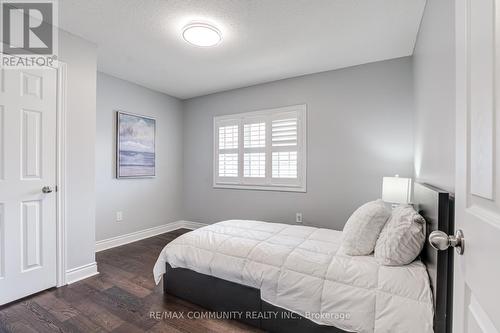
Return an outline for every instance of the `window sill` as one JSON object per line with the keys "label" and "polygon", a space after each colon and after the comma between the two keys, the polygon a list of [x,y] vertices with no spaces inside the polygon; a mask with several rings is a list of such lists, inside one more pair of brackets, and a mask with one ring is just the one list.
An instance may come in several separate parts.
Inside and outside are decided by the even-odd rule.
{"label": "window sill", "polygon": [[307,191],[305,186],[300,187],[296,186],[287,186],[277,185],[273,186],[267,185],[250,185],[228,184],[214,184],[213,187],[215,189],[226,189],[249,190],[267,191],[288,192],[295,192],[306,193]]}

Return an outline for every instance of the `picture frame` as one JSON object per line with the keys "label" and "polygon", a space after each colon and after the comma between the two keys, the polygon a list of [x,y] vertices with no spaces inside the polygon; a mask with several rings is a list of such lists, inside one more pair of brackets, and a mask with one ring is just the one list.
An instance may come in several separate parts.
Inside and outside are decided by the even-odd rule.
{"label": "picture frame", "polygon": [[156,119],[152,117],[118,110],[116,112],[116,179],[133,178],[152,178],[156,176]]}

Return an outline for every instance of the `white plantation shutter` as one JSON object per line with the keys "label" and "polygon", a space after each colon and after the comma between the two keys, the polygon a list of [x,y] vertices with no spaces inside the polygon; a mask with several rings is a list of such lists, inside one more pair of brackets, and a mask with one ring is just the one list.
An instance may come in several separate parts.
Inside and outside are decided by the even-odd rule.
{"label": "white plantation shutter", "polygon": [[265,162],[265,153],[244,153],[244,177],[257,177],[261,178],[266,176],[265,170],[266,165]]}
{"label": "white plantation shutter", "polygon": [[231,126],[223,126],[219,128],[219,149],[223,150],[226,149],[233,149],[238,148],[238,125],[233,125]]}
{"label": "white plantation shutter", "polygon": [[238,178],[238,150],[239,132],[239,128],[238,124],[222,126],[218,127],[218,177],[225,177]]}
{"label": "white plantation shutter", "polygon": [[298,159],[297,160],[298,146],[298,140],[299,114],[296,112],[292,112],[278,115],[272,121],[272,136],[271,140],[272,144],[272,177],[274,178],[297,179]]}
{"label": "white plantation shutter", "polygon": [[305,105],[297,105],[288,107],[224,116],[214,118],[214,152],[214,187],[220,187],[241,188],[288,191],[306,191],[306,185],[306,109]]}
{"label": "white plantation shutter", "polygon": [[254,123],[244,124],[244,148],[261,148],[265,147],[265,132],[266,126],[265,122],[260,122],[258,123]]}
{"label": "white plantation shutter", "polygon": [[289,115],[285,115],[283,119],[277,119],[272,121],[272,147],[291,146],[297,146],[298,134],[298,119],[298,115],[293,114]]}
{"label": "white plantation shutter", "polygon": [[291,152],[272,152],[272,178],[290,178],[294,179],[297,178],[297,151]]}
{"label": "white plantation shutter", "polygon": [[222,177],[238,177],[238,155],[237,153],[233,153],[229,154],[219,153],[219,176]]}
{"label": "white plantation shutter", "polygon": [[243,178],[265,178],[266,174],[266,156],[265,152],[266,142],[266,125],[265,118],[255,118],[252,117],[243,119],[243,135],[244,139],[243,150]]}

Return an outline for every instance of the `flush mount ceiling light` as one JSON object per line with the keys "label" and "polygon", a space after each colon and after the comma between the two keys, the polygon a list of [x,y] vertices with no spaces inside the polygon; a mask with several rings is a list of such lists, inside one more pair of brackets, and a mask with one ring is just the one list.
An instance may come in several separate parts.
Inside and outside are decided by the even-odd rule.
{"label": "flush mount ceiling light", "polygon": [[193,45],[201,47],[209,47],[214,46],[220,43],[222,39],[222,35],[220,31],[215,27],[211,25],[204,23],[193,23],[184,27],[182,35],[185,41]]}

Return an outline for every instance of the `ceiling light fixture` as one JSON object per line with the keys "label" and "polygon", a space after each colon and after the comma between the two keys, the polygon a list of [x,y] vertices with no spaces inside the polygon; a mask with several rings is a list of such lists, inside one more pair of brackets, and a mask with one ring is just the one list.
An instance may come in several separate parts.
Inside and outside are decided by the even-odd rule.
{"label": "ceiling light fixture", "polygon": [[193,23],[184,27],[182,35],[185,41],[193,45],[201,47],[209,47],[214,46],[220,43],[222,39],[222,35],[220,31],[215,27],[211,25],[204,23]]}

